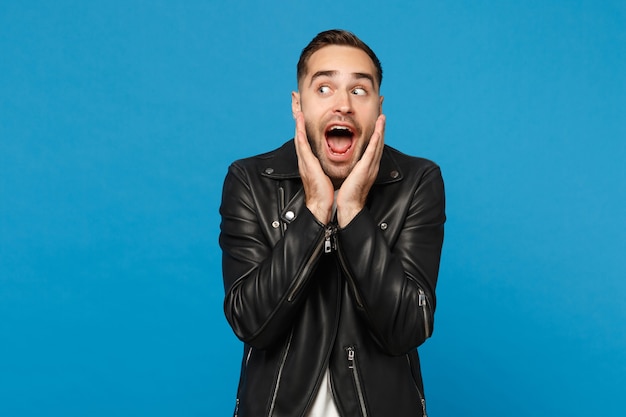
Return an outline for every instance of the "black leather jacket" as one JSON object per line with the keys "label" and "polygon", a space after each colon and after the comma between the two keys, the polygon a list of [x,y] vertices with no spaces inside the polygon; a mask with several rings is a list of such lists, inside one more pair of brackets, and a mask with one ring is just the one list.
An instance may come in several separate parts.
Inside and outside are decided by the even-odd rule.
{"label": "black leather jacket", "polygon": [[226,316],[235,333],[245,343],[235,416],[305,417],[320,384],[325,368],[329,367],[333,392],[339,412],[343,417],[364,416],[377,417],[426,415],[426,410],[417,347],[432,334],[435,293],[445,222],[443,181],[438,166],[428,160],[411,157],[385,145],[378,177],[369,194],[367,206],[343,229],[319,223],[306,207],[293,141],[289,141],[276,151],[235,162],[230,166],[224,185],[220,212],[222,217],[220,242],[223,252],[223,275],[226,294],[224,306]]}

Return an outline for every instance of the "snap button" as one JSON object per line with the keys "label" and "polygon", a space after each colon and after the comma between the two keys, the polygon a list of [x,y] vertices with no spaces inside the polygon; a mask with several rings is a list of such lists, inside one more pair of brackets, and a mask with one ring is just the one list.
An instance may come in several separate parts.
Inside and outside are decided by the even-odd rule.
{"label": "snap button", "polygon": [[391,171],[390,174],[391,178],[395,179],[398,178],[399,174],[399,172],[395,170]]}
{"label": "snap button", "polygon": [[292,211],[287,211],[285,214],[285,218],[290,221],[291,219],[292,221],[295,217],[295,213]]}
{"label": "snap button", "polygon": [[274,228],[278,228],[280,225],[279,221],[276,220],[272,222],[272,227]]}
{"label": "snap button", "polygon": [[274,171],[274,169],[272,168],[266,168],[265,171],[266,174],[272,174]]}
{"label": "snap button", "polygon": [[387,229],[388,228],[388,224],[384,222],[380,224],[381,231],[382,229],[383,231]]}

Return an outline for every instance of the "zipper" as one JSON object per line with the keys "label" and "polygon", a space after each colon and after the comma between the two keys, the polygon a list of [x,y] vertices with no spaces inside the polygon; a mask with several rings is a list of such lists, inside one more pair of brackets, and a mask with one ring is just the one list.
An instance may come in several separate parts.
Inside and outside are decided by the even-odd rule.
{"label": "zipper", "polygon": [[[244,371],[247,372],[247,369],[253,348],[250,345],[244,364]],[[236,404],[235,408],[234,417],[238,417],[238,414],[240,402],[240,398],[238,396],[236,399]]]}
{"label": "zipper", "polygon": [[333,224],[329,224],[325,229],[324,246],[324,253],[330,253],[337,248],[336,241],[336,236],[337,226]]}
{"label": "zipper", "polygon": [[365,399],[357,366],[357,362],[356,351],[353,345],[346,348],[348,364],[348,367],[351,371],[355,385],[359,402],[362,417],[367,417],[368,413],[365,404]]}
{"label": "zipper", "polygon": [[293,335],[293,329],[289,336],[280,364],[276,382],[273,392],[270,406],[268,416],[272,416],[274,409],[278,391],[280,385],[281,379],[282,374],[290,348],[291,343]]}
{"label": "zipper", "polygon": [[[425,396],[423,395],[416,382],[413,379],[414,385],[414,386],[419,396],[422,409],[422,413],[423,417],[427,417],[426,404]],[[409,354],[404,355],[406,356],[409,368],[411,371],[413,374],[411,362],[409,355]]]}
{"label": "zipper", "polygon": [[423,314],[424,326],[425,334],[425,338],[429,338],[431,334],[430,319],[428,304],[428,300],[426,296],[425,292],[421,287],[417,289],[419,294],[418,297],[418,306],[421,307]]}
{"label": "zipper", "polygon": [[314,266],[320,253],[322,249],[326,250],[327,245],[330,245],[331,251],[333,246],[331,238],[334,234],[337,228],[331,225],[330,225],[325,228],[324,233],[324,238],[315,248],[311,256],[303,268],[301,272],[296,281],[296,283],[290,292],[287,299],[288,303],[292,301],[304,283],[304,279],[308,274],[309,270]]}

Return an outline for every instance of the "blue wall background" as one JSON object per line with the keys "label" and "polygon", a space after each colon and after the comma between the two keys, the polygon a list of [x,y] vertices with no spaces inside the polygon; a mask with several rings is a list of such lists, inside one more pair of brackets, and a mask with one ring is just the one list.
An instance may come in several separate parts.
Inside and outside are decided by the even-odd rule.
{"label": "blue wall background", "polygon": [[230,161],[275,147],[291,137],[290,91],[295,88],[295,66],[300,49],[320,30],[337,27],[353,30],[376,50],[384,65],[388,144],[439,162],[446,178],[449,217],[438,291],[439,305],[435,335],[421,349],[431,416],[621,416],[626,375],[626,244],[626,3],[622,1],[344,1],[286,2],[62,1],[0,2],[0,416],[227,416],[233,411],[241,348],[223,318],[220,252],[217,243],[221,184]]}

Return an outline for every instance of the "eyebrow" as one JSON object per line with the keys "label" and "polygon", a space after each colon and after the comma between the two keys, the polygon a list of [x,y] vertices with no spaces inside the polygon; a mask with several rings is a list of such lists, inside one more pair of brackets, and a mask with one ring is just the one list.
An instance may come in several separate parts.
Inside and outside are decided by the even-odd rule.
{"label": "eyebrow", "polygon": [[[317,71],[311,78],[309,86],[311,86],[316,79],[320,77],[332,77],[337,75],[339,71],[333,70],[324,70],[322,71]],[[367,73],[356,72],[351,74],[354,80],[365,79],[369,80],[373,84],[371,85],[376,86],[374,78],[371,74]]]}

